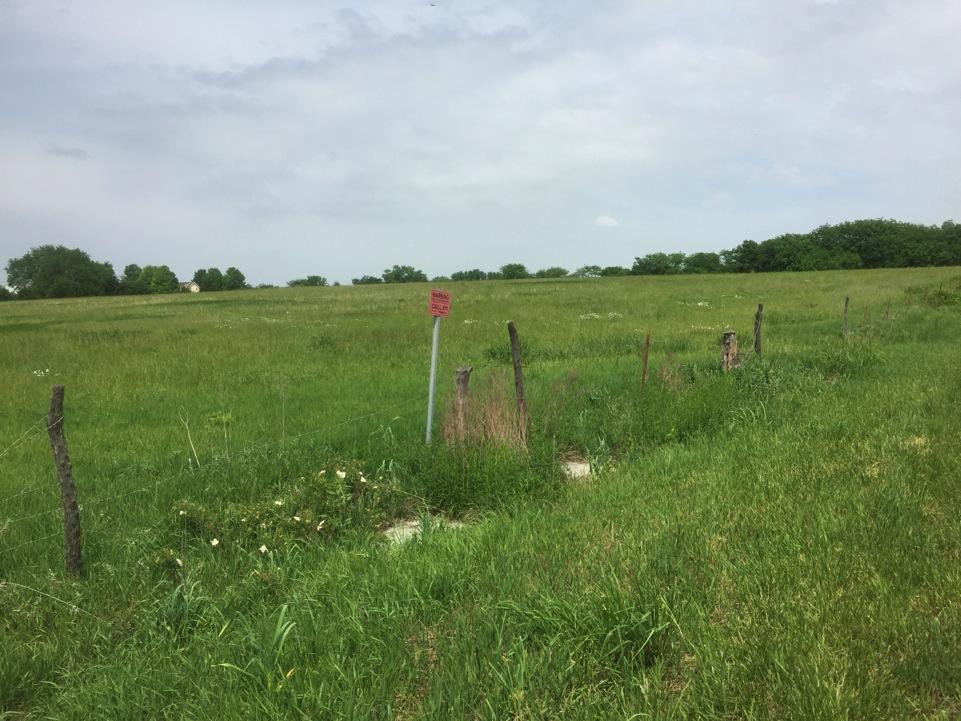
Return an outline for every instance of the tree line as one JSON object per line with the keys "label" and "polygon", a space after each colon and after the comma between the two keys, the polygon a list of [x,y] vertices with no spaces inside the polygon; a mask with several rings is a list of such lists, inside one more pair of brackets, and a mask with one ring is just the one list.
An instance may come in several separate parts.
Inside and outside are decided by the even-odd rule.
{"label": "tree line", "polygon": [[[15,292],[0,286],[0,300],[76,297],[111,295],[135,295],[178,292],[183,289],[176,275],[167,265],[127,265],[118,278],[111,263],[94,261],[84,250],[62,246],[44,245],[32,249],[20,258],[12,259],[6,265],[7,281]],[[231,267],[222,273],[218,268],[198,269],[192,279],[203,291],[234,290],[248,287],[244,274],[237,268]]]}
{"label": "tree line", "polygon": [[[806,234],[785,234],[759,242],[747,239],[734,248],[718,252],[674,253],[658,252],[636,257],[631,267],[586,265],[571,272],[556,265],[531,272],[522,263],[508,263],[491,272],[476,268],[430,278],[435,282],[467,280],[664,275],[732,272],[736,273],[961,265],[961,225],[949,220],[936,227],[882,219],[871,219],[824,225]],[[93,261],[85,251],[46,244],[6,263],[7,280],[15,293],[0,286],[0,300],[124,294],[166,293],[181,290],[178,279],[167,265],[128,265],[118,278],[111,264]],[[204,292],[248,288],[243,272],[232,266],[222,273],[218,268],[198,269],[192,278]],[[429,280],[425,272],[409,265],[395,265],[376,276],[366,275],[351,280],[354,285],[420,282]],[[290,287],[329,285],[325,276],[311,275],[287,282]]]}

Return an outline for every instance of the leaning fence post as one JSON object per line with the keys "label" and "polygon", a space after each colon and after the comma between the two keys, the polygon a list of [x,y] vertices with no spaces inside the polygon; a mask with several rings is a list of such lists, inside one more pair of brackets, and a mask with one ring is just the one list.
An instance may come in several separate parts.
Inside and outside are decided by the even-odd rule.
{"label": "leaning fence post", "polygon": [[847,295],[845,298],[843,312],[843,339],[846,340],[848,339],[849,330],[848,322],[849,298]]}
{"label": "leaning fence post", "polygon": [[722,342],[722,356],[721,367],[723,371],[727,372],[739,365],[738,350],[738,344],[736,335],[736,331],[729,330],[724,332]]}
{"label": "leaning fence post", "polygon": [[456,370],[455,378],[456,388],[456,434],[458,441],[464,441],[467,435],[467,424],[466,420],[467,410],[467,400],[469,379],[472,372],[472,367],[461,367]]}
{"label": "leaning fence post", "polygon": [[762,350],[762,327],[764,314],[763,313],[763,303],[758,303],[754,325],[754,353],[761,356]]}
{"label": "leaning fence post", "polygon": [[82,573],[80,538],[80,521],[74,481],[63,428],[63,420],[64,386],[58,385],[53,387],[50,407],[47,422],[50,441],[60,487],[64,517],[65,547],[65,560],[67,573],[78,576]]}
{"label": "leaning fence post", "polygon": [[649,360],[649,354],[651,343],[651,332],[649,329],[646,334],[642,355],[642,389],[646,387],[646,383],[648,378]]}
{"label": "leaning fence post", "polygon": [[527,438],[528,416],[526,407],[521,350],[518,335],[513,321],[508,321],[508,328],[513,364],[514,375],[520,439],[523,445],[527,446]]}

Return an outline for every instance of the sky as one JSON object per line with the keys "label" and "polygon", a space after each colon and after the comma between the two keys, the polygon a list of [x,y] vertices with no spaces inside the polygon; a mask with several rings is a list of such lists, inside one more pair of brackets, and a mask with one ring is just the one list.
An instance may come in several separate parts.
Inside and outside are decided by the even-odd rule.
{"label": "sky", "polygon": [[715,250],[854,218],[883,217],[929,224],[961,218],[961,3],[956,0],[633,0],[551,1],[418,0],[320,1],[186,0],[0,0],[0,263],[47,243],[79,247],[121,271],[125,264],[167,264],[183,279],[200,267],[237,265],[252,283],[278,283],[313,273],[341,282],[403,263],[436,275],[521,261],[532,270],[546,266],[627,265],[646,252]]}

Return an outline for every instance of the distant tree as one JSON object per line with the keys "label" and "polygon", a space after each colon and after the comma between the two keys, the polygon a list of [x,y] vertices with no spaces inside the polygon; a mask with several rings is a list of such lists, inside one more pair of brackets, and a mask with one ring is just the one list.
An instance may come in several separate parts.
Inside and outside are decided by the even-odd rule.
{"label": "distant tree", "polygon": [[722,266],[721,259],[718,253],[708,252],[699,252],[688,255],[685,260],[683,270],[687,273],[718,273],[722,271]]}
{"label": "distant tree", "polygon": [[379,284],[384,282],[382,278],[368,275],[365,275],[360,278],[356,278],[352,279],[352,284],[356,285]]}
{"label": "distant tree", "polygon": [[479,269],[470,269],[472,270],[459,271],[451,274],[451,280],[455,281],[470,280],[487,280],[488,274]]}
{"label": "distant tree", "polygon": [[305,278],[292,280],[287,283],[288,287],[320,287],[327,286],[328,282],[326,278],[318,275],[310,275]]}
{"label": "distant tree", "polygon": [[394,265],[393,267],[384,271],[381,277],[385,283],[398,283],[421,282],[427,282],[427,275],[422,271],[408,265]]}
{"label": "distant tree", "polygon": [[119,284],[111,264],[94,262],[85,251],[78,249],[69,249],[64,246],[43,245],[32,249],[22,257],[10,260],[6,267],[8,283],[17,290],[20,298],[45,298],[78,297],[115,294],[118,290]]}
{"label": "distant tree", "polygon": [[149,293],[167,293],[179,290],[179,283],[177,277],[167,265],[157,266],[149,265],[143,267],[138,280],[140,285],[147,288]]}
{"label": "distant tree", "polygon": [[586,277],[593,278],[600,277],[602,273],[602,268],[598,265],[585,265],[574,271],[571,275],[578,278]]}
{"label": "distant tree", "polygon": [[531,276],[524,265],[520,263],[511,263],[501,266],[500,271],[500,276],[505,279],[521,279],[530,278]]}
{"label": "distant tree", "polygon": [[226,290],[231,290],[242,289],[246,287],[246,279],[243,273],[235,267],[228,267],[224,273],[223,280],[223,288]]}
{"label": "distant tree", "polygon": [[0,286],[0,302],[12,300],[16,299],[16,295],[14,293],[4,286]]}
{"label": "distant tree", "polygon": [[141,279],[142,269],[138,264],[130,264],[125,267],[122,277],[119,282],[119,293],[126,295],[136,295],[147,294],[152,292],[149,286]]}
{"label": "distant tree", "polygon": [[200,269],[195,272],[192,280],[199,285],[201,290],[206,292],[224,290],[224,277],[222,272],[216,267],[205,269]]}
{"label": "distant tree", "polygon": [[489,271],[486,275],[486,280],[500,280],[504,279],[503,273],[499,271]]}
{"label": "distant tree", "polygon": [[453,278],[446,276],[441,275],[439,276],[435,276],[431,278],[431,282],[440,283],[449,281]]}
{"label": "distant tree", "polygon": [[560,278],[568,276],[568,271],[561,267],[555,266],[536,271],[533,277],[540,278]]}
{"label": "distant tree", "polygon": [[659,252],[649,254],[643,257],[636,258],[631,270],[632,274],[639,275],[656,275],[677,274],[683,272],[685,256],[683,253],[674,253],[670,254]]}
{"label": "distant tree", "polygon": [[607,266],[600,270],[600,277],[622,276],[630,274],[630,269],[619,266]]}
{"label": "distant tree", "polygon": [[276,288],[277,286],[272,284],[266,283],[261,283],[256,286],[257,289],[267,289]]}

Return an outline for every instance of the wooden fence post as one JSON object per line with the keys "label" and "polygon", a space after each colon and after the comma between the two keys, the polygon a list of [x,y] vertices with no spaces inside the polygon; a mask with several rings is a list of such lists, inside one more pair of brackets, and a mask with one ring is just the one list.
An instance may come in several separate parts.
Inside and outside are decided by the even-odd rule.
{"label": "wooden fence post", "polygon": [[723,371],[727,372],[737,367],[740,363],[738,356],[738,345],[736,331],[729,330],[724,332],[722,342],[722,356],[721,367]]}
{"label": "wooden fence post", "polygon": [[527,442],[528,418],[525,397],[521,349],[517,332],[513,321],[508,321],[508,328],[513,364],[514,375],[520,439],[526,448]]}
{"label": "wooden fence post", "polygon": [[456,388],[456,434],[458,441],[463,442],[467,436],[467,400],[469,379],[472,372],[472,367],[461,367],[456,370],[455,378]]}
{"label": "wooden fence post", "polygon": [[78,577],[82,572],[80,526],[79,510],[76,498],[76,491],[63,428],[64,413],[63,409],[65,388],[61,384],[53,387],[50,407],[47,420],[48,430],[54,461],[58,476],[63,506],[65,541],[65,560],[67,573]]}
{"label": "wooden fence post", "polygon": [[761,356],[762,350],[762,339],[763,309],[763,303],[758,303],[754,325],[754,353]]}
{"label": "wooden fence post", "polygon": [[651,343],[651,332],[649,329],[646,334],[642,355],[642,390],[645,386],[648,378],[649,360],[649,354]]}
{"label": "wooden fence post", "polygon": [[850,300],[848,296],[845,297],[843,312],[843,339],[846,340],[848,339],[849,329],[848,322],[849,300]]}

